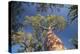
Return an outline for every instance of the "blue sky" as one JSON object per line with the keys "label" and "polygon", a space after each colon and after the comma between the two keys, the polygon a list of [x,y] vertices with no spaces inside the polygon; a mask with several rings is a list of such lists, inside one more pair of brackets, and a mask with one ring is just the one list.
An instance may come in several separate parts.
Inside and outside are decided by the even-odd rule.
{"label": "blue sky", "polygon": [[[74,48],[74,47],[69,41],[78,31],[78,27],[77,23],[73,22],[73,23],[67,26],[63,31],[59,32],[55,32],[61,39],[62,40],[65,47],[68,48]],[[44,16],[45,16],[49,14],[50,12],[52,15],[64,16],[67,22],[69,18],[69,16],[67,16],[69,12],[69,9],[66,7],[70,5],[65,5],[65,7],[61,8],[60,7],[60,12],[56,11],[52,13],[51,12],[51,10],[49,8],[47,13],[39,13]],[[21,14],[20,19],[22,19],[26,16],[32,16],[36,15],[37,11],[36,10],[36,6],[27,6],[27,4],[23,4],[22,8],[26,10]],[[32,31],[31,27],[25,27],[24,31],[27,32],[31,32]],[[17,48],[21,47],[18,45],[15,46],[13,46],[12,49],[13,52],[16,52]]]}

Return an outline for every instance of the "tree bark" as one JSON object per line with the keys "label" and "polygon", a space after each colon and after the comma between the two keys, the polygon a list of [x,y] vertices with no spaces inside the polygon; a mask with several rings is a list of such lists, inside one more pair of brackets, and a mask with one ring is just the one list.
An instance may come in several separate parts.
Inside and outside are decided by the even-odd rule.
{"label": "tree bark", "polygon": [[48,51],[57,50],[64,50],[64,46],[62,42],[58,36],[53,32],[51,27],[48,28],[48,29],[46,41],[45,44],[46,42],[46,48]]}

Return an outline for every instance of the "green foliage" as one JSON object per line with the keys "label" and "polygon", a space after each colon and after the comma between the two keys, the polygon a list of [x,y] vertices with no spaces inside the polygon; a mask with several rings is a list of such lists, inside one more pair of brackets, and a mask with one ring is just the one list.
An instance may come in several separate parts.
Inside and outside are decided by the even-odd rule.
{"label": "green foliage", "polygon": [[22,32],[18,32],[14,33],[11,37],[11,39],[14,43],[15,41],[15,45],[17,43],[21,43],[24,39],[24,33]]}
{"label": "green foliage", "polygon": [[[41,51],[43,47],[42,45],[47,33],[47,30],[44,30],[44,29],[48,29],[49,26],[51,26],[52,28],[56,28],[56,30],[63,30],[66,27],[66,21],[65,18],[63,16],[55,16],[53,15],[53,16],[52,15],[48,15],[48,16],[42,16],[38,14],[34,16],[27,16],[25,17],[24,22],[25,25],[29,26],[30,24],[33,27],[33,35],[32,36],[28,35],[30,37],[28,38],[30,42],[30,45],[29,46],[30,48],[35,48],[35,50],[34,51]],[[33,38],[32,37],[33,36]],[[34,42],[35,41],[35,42]],[[34,42],[34,43],[33,42]],[[36,44],[36,45],[35,45]]]}
{"label": "green foliage", "polygon": [[78,6],[76,5],[71,5],[73,6],[69,7],[70,10],[68,15],[70,16],[70,21],[73,22],[76,18],[77,20],[78,14]]}
{"label": "green foliage", "polygon": [[64,29],[66,25],[66,21],[65,21],[64,17],[60,16],[43,16],[37,15],[35,16],[29,16],[31,17],[26,16],[25,21],[26,24],[30,23],[33,27],[39,28],[41,26],[48,28],[50,26],[54,27],[58,29]]}
{"label": "green foliage", "polygon": [[37,48],[37,49],[39,52],[42,48],[42,44],[43,43],[39,42]]}
{"label": "green foliage", "polygon": [[52,8],[56,8],[57,11],[59,11],[59,7],[64,7],[64,5],[62,4],[58,5],[60,4],[55,4],[43,3],[38,3],[37,5],[36,3],[37,12],[48,12],[48,8],[52,9],[51,10],[51,12],[56,11]]}
{"label": "green foliage", "polygon": [[13,1],[15,2],[11,2],[9,3],[9,7],[10,13],[9,11],[11,22],[10,20],[11,26],[11,32],[16,32],[22,30],[22,28],[23,24],[19,22],[19,20],[18,16],[20,16],[23,11],[22,6],[21,8],[22,4],[23,3],[17,2]]}
{"label": "green foliage", "polygon": [[65,28],[67,23],[66,22],[64,18],[65,17],[60,16],[59,19],[58,17],[56,21],[58,22],[58,28],[63,29]]}
{"label": "green foliage", "polygon": [[76,49],[77,47],[78,49],[78,34],[74,34],[76,35],[70,39],[70,41]]}
{"label": "green foliage", "polygon": [[45,30],[42,32],[42,36],[45,37],[46,37],[47,32]]}

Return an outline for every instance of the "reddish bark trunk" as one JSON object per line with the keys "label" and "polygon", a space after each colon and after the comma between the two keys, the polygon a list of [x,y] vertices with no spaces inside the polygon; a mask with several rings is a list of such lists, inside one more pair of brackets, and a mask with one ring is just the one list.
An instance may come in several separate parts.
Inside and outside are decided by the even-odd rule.
{"label": "reddish bark trunk", "polygon": [[47,42],[46,40],[47,44],[46,42],[47,50],[51,51],[52,50],[64,50],[64,46],[62,42],[58,36],[56,35],[55,34],[52,30],[50,26],[49,29],[47,33]]}

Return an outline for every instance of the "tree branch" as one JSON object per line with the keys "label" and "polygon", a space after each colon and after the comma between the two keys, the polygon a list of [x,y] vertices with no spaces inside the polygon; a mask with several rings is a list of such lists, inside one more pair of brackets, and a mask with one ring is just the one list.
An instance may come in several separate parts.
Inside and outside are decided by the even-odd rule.
{"label": "tree branch", "polygon": [[48,30],[48,28],[44,26],[40,25],[39,24],[40,28],[42,28],[44,30]]}

